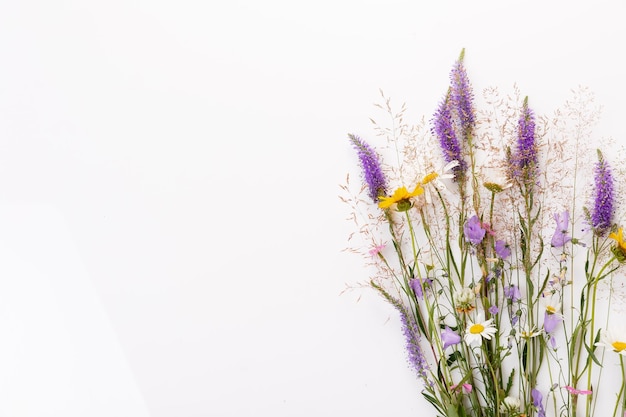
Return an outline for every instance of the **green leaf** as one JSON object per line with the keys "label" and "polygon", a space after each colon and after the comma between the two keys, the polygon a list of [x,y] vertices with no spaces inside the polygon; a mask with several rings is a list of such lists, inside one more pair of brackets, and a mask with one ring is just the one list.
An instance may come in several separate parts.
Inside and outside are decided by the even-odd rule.
{"label": "green leaf", "polygon": [[446,362],[447,364],[447,366],[451,366],[455,361],[463,359],[463,357],[460,351],[455,351],[448,357]]}
{"label": "green leaf", "polygon": [[[585,348],[587,351],[589,355],[589,356],[593,361],[595,363],[601,367],[602,367],[602,365],[595,355],[595,352],[596,346],[590,346],[586,343],[584,343]],[[598,338],[599,336],[599,331],[598,333]]]}
{"label": "green leaf", "polygon": [[512,386],[515,373],[515,368],[513,368],[509,376],[505,390],[505,395],[508,395]]}

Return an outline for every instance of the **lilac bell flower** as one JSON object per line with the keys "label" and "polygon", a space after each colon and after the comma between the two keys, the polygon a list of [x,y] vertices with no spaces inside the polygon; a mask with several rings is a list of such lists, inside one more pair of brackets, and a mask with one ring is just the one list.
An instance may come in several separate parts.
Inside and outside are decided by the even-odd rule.
{"label": "lilac bell flower", "polygon": [[522,298],[521,293],[518,286],[512,285],[504,287],[504,296],[512,301],[517,301],[521,299]]}
{"label": "lilac bell flower", "polygon": [[543,404],[543,397],[540,391],[535,388],[534,387],[531,391],[531,395],[533,399],[533,404],[536,408],[538,413],[536,417],[544,417],[546,416],[545,411]]}
{"label": "lilac bell flower", "polygon": [[556,350],[557,346],[557,342],[555,337],[551,335],[550,336],[549,341],[550,345],[553,350]]}
{"label": "lilac bell flower", "polygon": [[444,349],[448,348],[447,347],[455,345],[461,342],[461,336],[452,330],[447,326],[446,326],[444,330],[441,333],[441,338],[444,343],[443,348]]}
{"label": "lilac bell flower", "polygon": [[561,213],[555,213],[554,217],[556,224],[556,229],[552,238],[551,243],[552,247],[562,247],[571,240],[571,236],[567,236],[569,220],[569,213],[567,210]]}
{"label": "lilac bell flower", "polygon": [[495,249],[496,253],[501,259],[505,259],[509,257],[511,253],[510,247],[508,245],[505,241],[501,240],[497,240],[495,243]]}
{"label": "lilac bell flower", "polygon": [[562,316],[558,314],[552,313],[546,311],[544,315],[544,329],[548,334],[552,333],[563,320]]}
{"label": "lilac bell flower", "polygon": [[481,226],[480,220],[478,219],[477,215],[473,215],[473,216],[469,218],[464,226],[465,240],[475,245],[480,244],[484,237],[487,232]]}

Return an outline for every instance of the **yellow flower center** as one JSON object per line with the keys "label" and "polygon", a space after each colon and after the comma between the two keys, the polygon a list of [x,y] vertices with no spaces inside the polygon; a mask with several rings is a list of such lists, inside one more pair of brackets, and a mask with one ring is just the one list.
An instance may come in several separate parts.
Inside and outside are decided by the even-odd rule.
{"label": "yellow flower center", "polygon": [[552,313],[550,314],[554,314],[556,311],[556,310],[554,306],[547,306],[546,308],[547,312]]}
{"label": "yellow flower center", "polygon": [[482,324],[475,324],[470,327],[469,332],[473,334],[479,334],[483,332],[485,328],[484,327]]}
{"label": "yellow flower center", "polygon": [[422,181],[422,184],[426,184],[432,181],[438,177],[438,174],[433,172],[425,176]]}
{"label": "yellow flower center", "polygon": [[503,191],[504,190],[502,186],[496,183],[486,182],[483,185],[490,191],[493,193],[498,193]]}
{"label": "yellow flower center", "polygon": [[616,352],[620,352],[625,349],[626,349],[626,342],[624,342],[616,341],[612,343],[612,345]]}

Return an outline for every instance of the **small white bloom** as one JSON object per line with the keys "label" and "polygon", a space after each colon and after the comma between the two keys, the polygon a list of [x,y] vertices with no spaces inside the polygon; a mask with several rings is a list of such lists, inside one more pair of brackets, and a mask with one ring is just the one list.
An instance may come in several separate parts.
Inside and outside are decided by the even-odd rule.
{"label": "small white bloom", "polygon": [[508,396],[503,399],[501,406],[501,412],[506,413],[512,411],[518,410],[521,404],[521,403],[519,399],[515,397]]}
{"label": "small white bloom", "polygon": [[468,287],[466,287],[461,290],[455,293],[454,299],[456,306],[457,311],[467,313],[475,309],[474,301],[475,302],[476,295],[472,289]]}
{"label": "small white bloom", "polygon": [[465,342],[470,345],[480,343],[482,338],[490,340],[492,336],[496,333],[496,328],[493,323],[493,319],[487,319],[489,320],[479,323],[473,323],[469,319],[464,338]]}
{"label": "small white bloom", "polygon": [[535,326],[531,329],[526,328],[528,329],[522,331],[521,334],[522,338],[528,339],[536,337],[542,334],[542,330],[538,330]]}
{"label": "small white bloom", "polygon": [[459,291],[455,294],[455,302],[458,304],[466,304],[471,303],[473,302],[475,298],[475,294],[473,290],[469,287],[465,287]]}
{"label": "small white bloom", "polygon": [[624,328],[612,328],[614,329],[601,330],[601,340],[594,345],[610,349],[619,354],[626,356],[626,332]]}

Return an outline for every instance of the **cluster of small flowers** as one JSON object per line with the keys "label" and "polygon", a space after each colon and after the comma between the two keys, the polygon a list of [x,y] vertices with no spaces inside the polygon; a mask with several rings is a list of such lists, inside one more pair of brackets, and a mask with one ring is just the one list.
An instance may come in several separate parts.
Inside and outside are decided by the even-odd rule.
{"label": "cluster of small flowers", "polygon": [[[452,69],[450,87],[434,114],[431,132],[437,138],[445,168],[435,172],[429,172],[409,187],[402,185],[391,192],[379,154],[357,135],[348,135],[358,154],[368,195],[386,221],[397,258],[394,262],[384,253],[386,245],[377,242],[369,252],[400,288],[394,296],[375,280],[370,283],[399,311],[411,364],[425,383],[424,395],[436,409],[472,410],[477,416],[496,416],[498,412],[508,416],[534,415],[545,417],[544,397],[538,379],[544,352],[551,352],[555,359],[552,365],[559,367],[557,334],[565,329],[564,288],[573,281],[565,279],[574,244],[586,249],[588,258],[579,316],[568,330],[573,337],[566,342],[571,375],[550,386],[548,393],[556,399],[558,386],[569,393],[573,400],[565,400],[563,408],[575,414],[577,396],[592,394],[591,386],[581,388],[581,377],[586,371],[591,381],[595,347],[602,347],[626,357],[626,331],[602,328],[596,337],[595,318],[597,285],[626,262],[626,245],[623,229],[615,223],[615,181],[612,168],[600,150],[594,169],[593,198],[586,216],[587,229],[593,231],[590,244],[574,234],[569,209],[551,212],[554,226],[548,246],[544,245],[539,219],[543,209],[538,196],[542,191],[540,177],[540,147],[536,132],[536,117],[526,98],[522,102],[514,145],[503,150],[506,180],[478,184],[476,168],[476,119],[471,86],[463,62],[463,51]],[[511,188],[520,194],[508,197],[505,217],[494,216],[495,200]],[[444,192],[450,185],[458,191],[458,213],[451,213]],[[558,274],[541,272],[546,252],[558,260]],[[507,217],[515,220],[514,227],[496,227],[499,220]],[[444,213],[444,219],[432,219],[426,209],[436,205],[440,208],[429,213]],[[516,353],[512,372],[504,367],[505,360]],[[481,196],[490,200],[490,208],[482,209]],[[617,393],[618,401],[626,400],[626,389]],[[419,222],[422,227],[419,243],[415,225]],[[520,396],[511,395],[512,385],[520,389]],[[443,230],[432,231],[434,225],[444,225]],[[592,396],[588,395],[587,413]]]}

